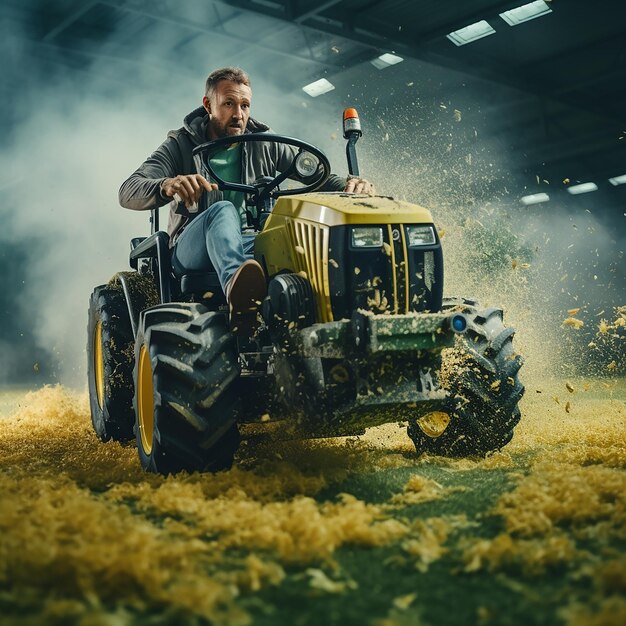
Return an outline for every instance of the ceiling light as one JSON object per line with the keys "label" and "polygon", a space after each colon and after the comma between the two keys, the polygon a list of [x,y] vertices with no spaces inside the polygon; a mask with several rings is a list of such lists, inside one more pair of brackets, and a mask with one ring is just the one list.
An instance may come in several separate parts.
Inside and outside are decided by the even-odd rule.
{"label": "ceiling light", "polygon": [[587,182],[589,183],[584,183],[572,186],[567,188],[568,193],[575,195],[596,191],[598,188],[596,184],[592,182]]}
{"label": "ceiling light", "polygon": [[612,185],[617,186],[621,184],[626,184],[626,174],[624,174],[619,176],[615,177],[609,179],[609,181]]}
{"label": "ceiling light", "polygon": [[480,21],[448,34],[447,37],[449,39],[458,46],[464,45],[466,44],[495,33],[495,31],[486,20],[482,20]]}
{"label": "ceiling light", "polygon": [[544,0],[537,0],[499,14],[502,19],[510,25],[514,26],[550,13],[552,10]]}
{"label": "ceiling light", "polygon": [[521,203],[527,206],[541,203],[549,201],[549,195],[546,193],[539,193],[535,194],[524,196],[520,199]]}
{"label": "ceiling light", "polygon": [[306,85],[302,89],[308,94],[312,97],[316,97],[335,89],[334,85],[324,78],[323,78]]}
{"label": "ceiling light", "polygon": [[381,70],[385,68],[399,63],[405,60],[401,57],[390,53],[385,53],[372,60],[371,62],[377,69]]}

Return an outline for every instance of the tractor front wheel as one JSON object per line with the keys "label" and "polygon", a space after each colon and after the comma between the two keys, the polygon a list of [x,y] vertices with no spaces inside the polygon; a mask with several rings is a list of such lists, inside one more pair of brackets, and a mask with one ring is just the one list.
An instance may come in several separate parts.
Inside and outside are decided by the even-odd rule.
{"label": "tractor front wheel", "polygon": [[148,471],[165,474],[187,471],[217,471],[230,468],[240,440],[237,422],[241,412],[241,400],[237,393],[237,381],[240,373],[235,338],[228,328],[225,315],[210,311],[200,304],[170,303],[150,308],[142,314],[135,344],[134,401],[136,441],[142,466]]}
{"label": "tractor front wheel", "polygon": [[512,342],[515,329],[504,327],[502,309],[477,309],[474,302],[450,301],[449,306],[457,306],[464,314],[468,322],[467,331],[459,337],[456,347],[444,351],[442,359],[441,384],[449,393],[452,407],[449,413],[439,412],[409,422],[408,433],[415,445],[418,453],[426,452],[431,454],[456,457],[469,456],[484,456],[505,446],[513,436],[513,430],[520,418],[519,402],[524,392],[524,387],[517,376],[524,359],[514,351]]}

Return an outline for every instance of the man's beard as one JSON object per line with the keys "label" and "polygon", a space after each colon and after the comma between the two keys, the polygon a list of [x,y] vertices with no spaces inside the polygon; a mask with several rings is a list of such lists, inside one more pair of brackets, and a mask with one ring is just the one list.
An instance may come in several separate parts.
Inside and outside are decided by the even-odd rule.
{"label": "man's beard", "polygon": [[232,126],[232,121],[226,125],[221,125],[212,124],[213,130],[219,139],[220,138],[235,136],[243,133],[244,129],[242,125],[238,127]]}

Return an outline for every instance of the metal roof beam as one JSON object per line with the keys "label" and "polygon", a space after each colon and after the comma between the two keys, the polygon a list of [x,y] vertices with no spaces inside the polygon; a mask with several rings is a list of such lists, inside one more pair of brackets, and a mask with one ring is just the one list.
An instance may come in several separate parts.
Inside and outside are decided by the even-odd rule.
{"label": "metal roof beam", "polygon": [[79,9],[71,13],[43,36],[42,41],[45,42],[49,42],[62,32],[72,25],[93,8],[99,2],[96,0],[86,3]]}
{"label": "metal roof beam", "polygon": [[[193,21],[179,17],[172,17],[161,14],[151,8],[147,9],[144,7],[138,8],[120,0],[101,0],[101,4],[133,14],[138,14],[160,22],[186,28],[193,31],[206,34],[215,32],[213,29],[199,24]],[[241,37],[225,30],[219,30],[220,34],[241,43],[245,43],[246,46],[258,48],[291,59],[297,59],[326,67],[339,67],[337,63],[327,62],[320,61],[312,57],[284,51],[267,45],[260,44],[249,38]],[[230,5],[231,3],[220,0],[214,0],[218,3]]]}
{"label": "metal roof beam", "polygon": [[[31,46],[28,53],[33,58],[41,58],[45,61],[50,61],[59,66],[70,68],[74,71],[86,72],[93,75],[90,64],[104,59],[137,70],[138,76],[145,74],[146,65],[156,71],[162,72],[162,63],[148,64],[144,59],[129,58],[116,53],[107,53],[91,51],[85,49],[77,50],[52,42],[35,41],[20,35],[13,35],[17,41],[27,41]],[[99,73],[98,78],[107,80],[112,83],[117,83],[128,86],[128,80],[123,76],[118,78],[120,72],[114,71],[109,73],[105,72]],[[192,75],[183,67],[169,68]]]}
{"label": "metal roof beam", "polygon": [[290,2],[289,5],[288,14],[291,20],[299,24],[312,17],[318,15],[328,9],[340,3],[342,0],[327,0],[321,3],[313,9],[305,9],[298,12],[294,2]]}

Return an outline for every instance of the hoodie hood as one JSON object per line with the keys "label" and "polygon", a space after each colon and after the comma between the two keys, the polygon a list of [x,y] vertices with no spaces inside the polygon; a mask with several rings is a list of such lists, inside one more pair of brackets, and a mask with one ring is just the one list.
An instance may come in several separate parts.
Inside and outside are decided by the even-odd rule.
{"label": "hoodie hood", "polygon": [[[190,136],[195,145],[199,145],[208,141],[207,134],[208,115],[204,107],[199,107],[187,115],[184,119],[184,129]],[[245,133],[267,132],[271,129],[261,122],[250,117],[245,129]]]}

